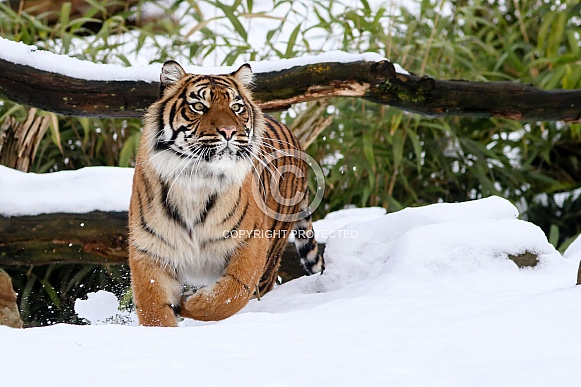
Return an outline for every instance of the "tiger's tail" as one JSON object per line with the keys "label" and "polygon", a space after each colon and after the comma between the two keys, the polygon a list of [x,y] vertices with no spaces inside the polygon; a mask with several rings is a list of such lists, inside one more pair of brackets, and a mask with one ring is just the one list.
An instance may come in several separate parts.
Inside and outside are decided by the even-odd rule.
{"label": "tiger's tail", "polygon": [[295,235],[295,245],[300,259],[300,263],[303,268],[309,275],[324,272],[325,264],[323,256],[319,251],[318,245],[315,238],[315,234],[312,223],[310,210],[306,204],[304,211],[306,216],[302,219],[296,221],[294,225]]}

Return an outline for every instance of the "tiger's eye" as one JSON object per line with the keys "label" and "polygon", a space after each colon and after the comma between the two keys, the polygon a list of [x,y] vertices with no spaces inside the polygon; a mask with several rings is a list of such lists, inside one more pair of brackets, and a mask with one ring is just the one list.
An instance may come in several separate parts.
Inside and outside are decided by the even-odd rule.
{"label": "tiger's eye", "polygon": [[192,105],[192,108],[197,111],[204,111],[205,106],[204,104],[200,102],[197,102]]}
{"label": "tiger's eye", "polygon": [[236,113],[240,112],[242,109],[242,105],[240,104],[235,104],[231,106],[232,111]]}

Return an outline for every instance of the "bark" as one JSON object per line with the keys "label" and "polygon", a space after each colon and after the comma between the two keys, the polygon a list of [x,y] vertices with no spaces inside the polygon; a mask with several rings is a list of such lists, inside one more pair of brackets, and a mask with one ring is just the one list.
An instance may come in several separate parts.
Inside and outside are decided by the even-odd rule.
{"label": "bark", "polygon": [[0,127],[0,164],[25,172],[29,171],[40,142],[48,128],[50,120],[50,116],[36,116],[37,109],[33,108],[29,110],[27,118],[24,122],[19,122],[12,116],[7,117]]}
{"label": "bark", "polygon": [[59,213],[17,217],[0,217],[0,266],[17,265],[39,265],[55,263],[124,263],[127,258],[127,212],[92,212],[85,214],[71,214]]}
{"label": "bark", "polygon": [[[393,64],[387,61],[373,62],[360,61],[349,63],[319,63],[293,67],[289,69],[256,74],[255,98],[264,111],[284,110],[296,103],[335,97],[355,97],[391,106],[407,111],[435,117],[449,115],[486,118],[500,117],[523,121],[556,121],[577,122],[581,121],[581,89],[571,90],[541,90],[531,86],[509,82],[471,82],[459,80],[449,81],[396,73]],[[149,105],[158,98],[159,84],[140,81],[93,81],[74,78],[37,69],[30,66],[15,64],[0,58],[0,97],[19,103],[66,115],[94,117],[140,117]]]}
{"label": "bark", "polygon": [[[0,266],[43,265],[55,263],[82,264],[119,264],[126,263],[128,258],[127,245],[127,212],[106,212],[96,211],[91,213],[81,214],[60,213],[13,217],[8,218],[0,216]],[[306,274],[298,263],[298,257],[294,244],[289,244],[283,255],[282,264],[278,274],[286,281]]]}
{"label": "bark", "polygon": [[300,113],[293,121],[291,126],[289,128],[299,141],[303,149],[307,149],[316,139],[320,133],[332,124],[333,116],[325,116],[322,114],[326,109],[328,105],[325,101],[318,101],[316,102],[310,102],[305,110]]}

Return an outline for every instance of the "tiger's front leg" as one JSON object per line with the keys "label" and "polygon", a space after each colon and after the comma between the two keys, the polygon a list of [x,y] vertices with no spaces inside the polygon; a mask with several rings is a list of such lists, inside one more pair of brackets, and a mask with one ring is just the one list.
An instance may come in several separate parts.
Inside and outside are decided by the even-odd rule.
{"label": "tiger's front leg", "polygon": [[152,259],[146,254],[130,246],[130,261],[134,300],[136,304],[136,310],[140,325],[151,326],[159,326],[170,327],[177,326],[178,321],[176,313],[178,310],[181,290],[181,286],[177,280],[164,268]]}
{"label": "tiger's front leg", "polygon": [[180,316],[205,321],[215,321],[224,319],[231,316],[243,308],[249,301],[263,272],[266,260],[268,238],[252,238],[233,254],[223,276],[219,278],[215,284],[198,290],[194,295],[182,296]]}

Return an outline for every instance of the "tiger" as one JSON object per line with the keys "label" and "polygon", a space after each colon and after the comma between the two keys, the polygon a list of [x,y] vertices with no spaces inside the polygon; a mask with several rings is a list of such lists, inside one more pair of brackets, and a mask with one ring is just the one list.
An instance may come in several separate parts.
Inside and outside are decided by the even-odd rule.
{"label": "tiger", "polygon": [[307,274],[323,273],[325,263],[314,236],[311,210],[309,206],[307,177],[308,167],[298,140],[286,126],[262,112],[252,98],[254,75],[250,65],[246,63],[232,73],[212,75],[186,73],[180,64],[170,60],[163,64],[160,76],[160,98],[149,107],[144,115],[142,137],[136,158],[129,212],[129,263],[135,307],[140,326],[175,326],[184,318],[206,321],[217,321],[230,317],[242,309],[252,298],[261,296],[272,290],[278,277],[278,268],[290,234],[295,229],[295,243],[300,262]]}

